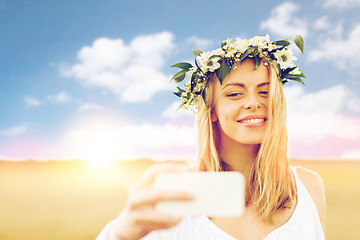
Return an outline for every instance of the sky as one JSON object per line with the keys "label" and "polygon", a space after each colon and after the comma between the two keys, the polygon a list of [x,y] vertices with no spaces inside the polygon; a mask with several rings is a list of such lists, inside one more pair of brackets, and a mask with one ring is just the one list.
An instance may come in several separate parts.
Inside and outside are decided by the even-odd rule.
{"label": "sky", "polygon": [[195,116],[192,112],[176,111],[180,99],[171,93],[177,89],[169,81],[176,70],[169,67],[175,63],[194,60],[191,50],[195,48],[206,51],[220,47],[220,42],[228,38],[250,38],[256,35],[270,34],[272,40],[287,39],[291,41],[299,34],[303,36],[305,43],[304,55],[294,49],[297,59],[296,63],[306,75],[305,87],[297,83],[287,83],[284,87],[287,100],[287,123],[289,138],[289,157],[304,159],[360,159],[360,14],[360,0],[353,0],[253,1],[228,0],[218,1],[135,0],[131,1],[98,0],[57,1],[33,0],[0,1],[0,159],[15,160],[35,159],[46,160],[84,159],[94,161],[112,161],[120,159],[152,158],[157,160],[195,158],[197,154]]}

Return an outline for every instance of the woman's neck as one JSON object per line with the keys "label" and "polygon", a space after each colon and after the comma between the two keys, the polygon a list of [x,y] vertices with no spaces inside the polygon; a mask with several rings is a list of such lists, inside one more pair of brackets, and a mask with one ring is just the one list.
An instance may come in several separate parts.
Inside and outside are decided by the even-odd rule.
{"label": "woman's neck", "polygon": [[223,162],[227,171],[238,171],[242,173],[246,178],[248,175],[251,167],[255,159],[259,149],[260,144],[242,144],[231,139],[227,137],[222,137],[221,140],[219,152],[221,161]]}

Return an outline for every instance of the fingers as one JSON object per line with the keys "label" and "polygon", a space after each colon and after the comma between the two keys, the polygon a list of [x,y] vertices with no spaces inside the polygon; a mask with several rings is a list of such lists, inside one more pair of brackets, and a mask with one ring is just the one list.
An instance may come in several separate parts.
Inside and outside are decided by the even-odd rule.
{"label": "fingers", "polygon": [[193,200],[194,196],[191,194],[187,192],[181,191],[168,191],[153,189],[154,188],[150,189],[144,190],[130,197],[129,202],[130,200],[129,204],[131,209],[139,208],[142,206],[146,206],[146,205],[154,207],[158,202],[163,201],[186,201]]}
{"label": "fingers", "polygon": [[120,239],[140,239],[146,235],[150,232],[155,230],[166,229],[174,226],[181,221],[181,218],[169,216],[158,212],[150,208],[139,212],[131,212],[130,214],[123,212],[117,220],[117,226],[113,230],[113,234]]}
{"label": "fingers", "polygon": [[155,205],[161,201],[187,201],[195,198],[192,194],[182,191],[166,191],[154,188],[153,185],[155,179],[159,173],[168,172],[176,172],[189,171],[190,169],[185,163],[163,163],[161,164],[156,164],[147,169],[137,182],[130,187],[128,199],[125,207],[119,217],[115,228],[114,229],[114,234],[120,239],[139,239],[147,234],[151,231],[161,229],[165,229],[176,225],[181,219],[181,218],[164,214],[155,210]]}
{"label": "fingers", "polygon": [[165,163],[155,164],[149,167],[139,179],[139,180],[130,187],[130,190],[134,189],[145,188],[150,187],[159,173],[168,172],[176,172],[189,171],[190,167],[184,163],[176,162],[173,162],[169,163]]}

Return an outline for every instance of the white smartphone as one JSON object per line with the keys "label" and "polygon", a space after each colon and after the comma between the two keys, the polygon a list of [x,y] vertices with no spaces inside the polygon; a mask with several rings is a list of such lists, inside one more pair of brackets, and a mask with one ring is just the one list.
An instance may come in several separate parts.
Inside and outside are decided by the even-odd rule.
{"label": "white smartphone", "polygon": [[194,195],[196,199],[189,201],[164,201],[157,203],[156,210],[176,216],[180,216],[189,215],[194,216],[205,215],[209,217],[238,217],[242,215],[245,205],[245,181],[243,175],[238,172],[185,172],[183,173],[163,173],[158,175],[154,184],[155,188],[165,190],[181,190],[186,191]]}

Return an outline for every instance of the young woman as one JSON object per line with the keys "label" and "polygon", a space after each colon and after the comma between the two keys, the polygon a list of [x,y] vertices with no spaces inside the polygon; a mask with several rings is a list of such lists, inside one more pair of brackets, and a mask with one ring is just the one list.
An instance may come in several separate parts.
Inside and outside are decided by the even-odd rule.
{"label": "young woman", "polygon": [[[244,239],[249,240],[324,239],[325,219],[325,198],[323,182],[317,174],[304,168],[289,166],[287,154],[286,107],[282,85],[291,79],[302,82],[301,78],[305,77],[292,61],[296,59],[288,47],[290,43],[286,40],[271,42],[268,36],[249,39],[227,40],[221,43],[221,48],[204,53],[198,50],[193,51],[196,56],[196,67],[186,62],[174,65],[182,70],[172,78],[180,83],[189,72],[191,81],[185,84],[185,89],[178,88],[177,96],[181,97],[181,106],[196,111],[199,143],[199,155],[194,168],[199,171],[240,171],[246,178],[246,204],[244,214],[237,218],[209,218],[205,216],[176,218],[156,211],[155,207],[158,202],[166,200],[190,200],[194,197],[185,192],[165,192],[152,189],[152,182],[158,173],[166,171],[187,171],[186,167],[180,164],[164,164],[151,167],[131,188],[126,206],[117,219],[109,223],[98,237],[98,240],[113,239],[144,239],[148,240],[157,239],[207,239]],[[298,36],[294,41],[302,51],[303,45],[302,37]]]}

